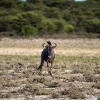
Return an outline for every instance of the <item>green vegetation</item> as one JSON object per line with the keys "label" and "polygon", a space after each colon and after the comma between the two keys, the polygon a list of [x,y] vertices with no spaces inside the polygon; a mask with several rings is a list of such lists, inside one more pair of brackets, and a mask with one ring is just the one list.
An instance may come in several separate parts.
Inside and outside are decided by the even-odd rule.
{"label": "green vegetation", "polygon": [[[87,0],[84,2],[76,2],[73,0],[32,0],[28,0],[25,2],[24,2],[20,0],[0,0],[0,35],[5,34],[5,35],[24,36],[35,36],[54,35],[58,35],[60,34],[61,36],[66,35],[76,35],[80,34],[88,36],[88,37],[90,36],[91,38],[91,34],[94,34],[93,36],[98,37],[99,37],[100,33],[100,4],[99,0]],[[86,34],[91,33],[88,35],[86,35]],[[74,34],[69,34],[72,33]],[[77,33],[79,34],[76,34]]]}
{"label": "green vegetation", "polygon": [[[91,68],[91,64],[99,64],[100,57],[93,56],[87,57],[89,56],[84,57],[80,56],[66,56],[56,55],[55,61],[54,65],[59,65],[64,66],[68,64],[74,64],[75,62],[80,64],[84,64],[85,65],[81,67],[87,66],[90,66]],[[0,56],[2,61],[3,60],[10,62],[11,61],[17,61],[21,62],[25,61],[27,64],[29,62],[35,65],[39,65],[40,60],[40,56],[24,56],[18,55],[20,56],[16,55],[15,56],[13,55],[2,55]],[[75,69],[75,66],[74,67]]]}

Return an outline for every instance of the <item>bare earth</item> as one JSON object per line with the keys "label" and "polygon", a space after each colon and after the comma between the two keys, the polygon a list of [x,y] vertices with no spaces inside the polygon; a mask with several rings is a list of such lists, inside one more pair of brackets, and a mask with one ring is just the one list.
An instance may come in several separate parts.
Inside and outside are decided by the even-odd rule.
{"label": "bare earth", "polygon": [[[18,39],[3,38],[0,42],[0,100],[100,100],[100,39],[68,39],[64,40],[58,39]],[[40,57],[42,49],[42,43],[47,42],[45,41],[49,40],[54,43],[57,43],[57,48],[55,48],[56,57],[55,60],[52,70],[53,77],[51,77],[48,73],[47,69],[46,64],[44,64],[42,72],[38,71],[37,69],[40,63]]]}

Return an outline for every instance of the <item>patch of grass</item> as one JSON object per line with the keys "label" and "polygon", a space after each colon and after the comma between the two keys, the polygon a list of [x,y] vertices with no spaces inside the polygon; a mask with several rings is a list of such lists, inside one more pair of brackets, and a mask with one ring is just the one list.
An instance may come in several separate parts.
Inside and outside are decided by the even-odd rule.
{"label": "patch of grass", "polygon": [[[77,64],[81,64],[85,63],[86,64],[91,64],[89,65],[94,64],[98,64],[99,65],[100,64],[99,60],[100,62],[100,57],[92,56],[88,57],[90,56],[65,56],[61,55],[63,56],[59,55],[56,55],[55,62],[54,60],[54,65],[63,65],[64,66],[68,64],[68,63],[75,64],[76,63]],[[41,60],[40,56],[24,56],[20,55],[22,56],[15,55],[11,56],[13,55],[0,55],[1,60],[0,58],[1,61],[10,62],[11,63],[12,62],[16,62],[16,61],[21,63],[25,62],[23,63],[30,63],[36,65],[38,64],[39,66],[40,62],[40,58]]]}
{"label": "patch of grass", "polygon": [[82,62],[79,64],[75,64],[71,66],[72,72],[70,73],[75,74],[79,73],[86,74],[94,74],[94,64],[91,62],[93,61],[86,63]]}
{"label": "patch of grass", "polygon": [[34,77],[33,79],[33,83],[43,83],[47,80],[43,77]]}
{"label": "patch of grass", "polygon": [[61,98],[61,94],[59,92],[55,92],[53,93],[52,94],[52,98],[58,98],[58,100],[60,96]]}
{"label": "patch of grass", "polygon": [[84,82],[85,80],[85,78],[80,76],[70,76],[72,77],[68,80],[71,82],[77,81]]}
{"label": "patch of grass", "polygon": [[4,94],[0,94],[0,98],[7,98],[5,99],[11,98],[11,93],[7,94],[6,93]]}
{"label": "patch of grass", "polygon": [[92,73],[88,74],[84,74],[84,75],[86,82],[100,82],[100,75],[97,75],[97,76],[94,74],[90,74]]}
{"label": "patch of grass", "polygon": [[53,82],[46,85],[50,88],[54,88],[62,86],[61,85],[61,83],[59,82]]}
{"label": "patch of grass", "polygon": [[19,90],[19,92],[24,94],[25,95],[48,95],[56,93],[54,92],[56,91],[48,90],[50,89],[45,89],[37,87],[34,87],[34,85],[27,84],[24,88]]}
{"label": "patch of grass", "polygon": [[100,81],[96,83],[91,87],[93,87],[99,89],[100,89]]}
{"label": "patch of grass", "polygon": [[88,57],[90,56],[65,56],[61,55],[63,56],[59,55],[56,55],[55,63],[62,64],[63,61],[63,65],[64,64],[68,62],[73,63],[80,63],[78,64],[83,63],[87,64],[88,62],[88,64],[93,63],[91,64],[98,63],[99,64],[100,57],[92,56]]}
{"label": "patch of grass", "polygon": [[95,68],[94,66],[94,70],[95,74],[100,74],[100,66],[98,65],[97,64]]}
{"label": "patch of grass", "polygon": [[70,84],[72,85],[69,85],[68,89],[65,89],[62,91],[61,92],[62,95],[66,95],[72,99],[84,99],[85,97],[85,96],[82,90],[74,85]]}

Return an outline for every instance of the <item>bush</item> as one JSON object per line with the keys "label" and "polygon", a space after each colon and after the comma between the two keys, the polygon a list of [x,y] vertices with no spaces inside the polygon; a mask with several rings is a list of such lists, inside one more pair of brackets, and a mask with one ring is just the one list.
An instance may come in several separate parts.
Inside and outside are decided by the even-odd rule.
{"label": "bush", "polygon": [[28,21],[26,19],[20,18],[16,17],[18,18],[13,19],[13,21],[12,26],[14,30],[18,33],[17,36],[18,34],[19,36],[22,31],[22,27],[28,24]]}
{"label": "bush", "polygon": [[1,11],[0,9],[0,16],[4,16],[2,17],[9,15],[8,11],[2,9]]}
{"label": "bush", "polygon": [[7,13],[10,15],[11,15],[15,16],[16,14],[22,12],[20,10],[15,8],[11,8],[11,10]]}
{"label": "bush", "polygon": [[91,32],[100,33],[100,19],[95,18],[95,19],[88,20],[87,23],[86,30],[87,32]]}
{"label": "bush", "polygon": [[86,23],[86,18],[83,14],[82,16],[77,16],[76,20],[77,19],[76,25],[73,26],[75,26],[75,30],[78,31],[84,31],[85,30],[84,27],[85,27],[87,22]]}
{"label": "bush", "polygon": [[38,3],[42,3],[42,0],[27,0],[29,3],[38,4]]}
{"label": "bush", "polygon": [[61,13],[58,8],[46,8],[45,11],[45,16],[49,18],[58,18],[59,19],[61,15]]}
{"label": "bush", "polygon": [[30,25],[25,25],[27,26],[23,26],[21,29],[23,35],[26,36],[32,36],[36,35],[38,31],[37,30],[36,28]]}
{"label": "bush", "polygon": [[54,22],[57,27],[56,30],[57,33],[63,32],[64,31],[65,23],[63,20],[57,20]]}
{"label": "bush", "polygon": [[26,12],[28,13],[24,13],[19,16],[19,19],[24,19],[28,22],[35,27],[38,26],[36,25],[42,21],[42,15],[32,12]]}
{"label": "bush", "polygon": [[[76,36],[78,35],[77,32],[83,32],[83,33],[79,35],[82,35],[86,37],[92,37],[92,35],[90,34],[88,34],[88,32],[93,33],[99,33],[99,34],[93,34],[94,37],[98,37],[99,38],[100,30],[100,18],[99,20],[100,12],[100,5],[99,0],[86,0],[86,2],[74,2],[74,0],[25,0],[28,2],[23,2],[23,0],[0,0],[0,32],[4,31],[6,33],[10,31],[11,32],[15,31],[17,35],[22,35],[19,33],[21,33],[25,25],[25,28],[27,25],[31,26],[37,30],[37,29],[39,30],[38,33],[52,34],[55,33],[69,33],[75,31],[76,31]],[[10,19],[11,16],[16,16],[16,18],[14,18]],[[65,34],[61,34],[62,36]],[[73,35],[75,34],[71,34],[69,35]],[[45,20],[44,18],[45,16]]]}
{"label": "bush", "polygon": [[6,17],[5,15],[5,17],[1,17],[0,22],[0,32],[4,32],[6,31],[9,32],[7,31],[12,32],[13,31],[12,22],[12,21],[14,17],[10,16]]}
{"label": "bush", "polygon": [[23,10],[25,11],[29,11],[34,10],[34,8],[33,4],[29,3],[25,3],[22,5],[20,5]]}
{"label": "bush", "polygon": [[47,33],[52,34],[54,33],[56,29],[56,25],[50,20],[46,20],[42,21],[40,24],[39,22],[38,28],[39,32],[43,34],[49,34]]}
{"label": "bush", "polygon": [[9,8],[14,7],[17,2],[17,0],[0,0],[0,6],[4,6],[5,8]]}
{"label": "bush", "polygon": [[67,6],[65,5],[69,4],[66,2],[69,0],[43,0],[44,4],[45,4],[50,7],[56,7],[62,9],[66,9]]}
{"label": "bush", "polygon": [[70,25],[66,25],[65,28],[65,32],[70,33],[74,31],[74,26],[73,26],[69,24]]}
{"label": "bush", "polygon": [[7,23],[4,22],[7,22],[3,20],[5,19],[1,18],[0,21],[0,32],[5,31],[6,31]]}
{"label": "bush", "polygon": [[71,14],[67,13],[66,12],[63,16],[63,19],[67,21],[69,21],[71,18]]}
{"label": "bush", "polygon": [[[31,28],[32,31],[36,29],[37,31],[36,27],[37,29],[37,25],[42,21],[42,16],[36,13],[32,12],[26,12],[28,13],[24,13],[20,15],[15,19],[13,21],[13,27],[16,31],[17,33],[21,33],[22,32],[26,34],[27,32],[26,33],[27,26],[29,30],[31,29],[29,27],[31,26]],[[23,31],[21,30],[25,30],[25,32]],[[29,26],[28,27],[28,25],[29,25]],[[33,26],[33,27],[32,28],[32,26]],[[33,28],[34,28],[34,29],[33,30]],[[31,33],[32,32],[30,32],[30,33]],[[34,33],[34,32],[33,31],[33,33]]]}

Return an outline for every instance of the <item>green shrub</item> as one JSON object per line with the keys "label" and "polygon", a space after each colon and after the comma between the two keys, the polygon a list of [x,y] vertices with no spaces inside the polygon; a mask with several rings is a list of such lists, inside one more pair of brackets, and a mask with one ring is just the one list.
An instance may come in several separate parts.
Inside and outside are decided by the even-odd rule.
{"label": "green shrub", "polygon": [[[42,16],[36,13],[32,12],[26,12],[28,13],[24,13],[20,15],[16,18],[13,20],[13,27],[16,31],[18,33],[22,33],[21,32],[25,34],[25,36],[27,32],[28,34],[27,29],[28,31],[31,30],[33,31],[34,30],[37,34],[36,30],[38,29],[36,29],[38,24],[42,21]],[[30,32],[30,34],[31,34],[35,32]],[[32,26],[33,26],[33,27],[32,28]],[[31,27],[31,28],[30,29],[30,27]],[[33,30],[33,28],[34,28],[34,29]],[[18,35],[19,35],[20,34],[18,34]]]}
{"label": "green shrub", "polygon": [[8,12],[10,16],[11,15],[16,16],[17,13],[21,13],[21,11],[20,10],[15,8],[10,8],[12,9]]}
{"label": "green shrub", "polygon": [[26,0],[29,2],[35,4],[42,3],[42,0]]}
{"label": "green shrub", "polygon": [[71,14],[70,13],[66,13],[63,15],[63,19],[67,21],[69,21],[71,18]]}
{"label": "green shrub", "polygon": [[99,10],[96,11],[95,14],[99,19],[100,15],[100,7]]}
{"label": "green shrub", "polygon": [[9,32],[7,31],[12,32],[13,31],[12,22],[12,21],[14,17],[10,16],[4,16],[6,17],[1,17],[0,22],[0,32],[2,32],[3,31],[4,32],[6,31]]}
{"label": "green shrub", "polygon": [[1,11],[0,9],[0,16],[4,16],[2,17],[9,15],[8,11],[4,10],[3,8]]}
{"label": "green shrub", "polygon": [[42,21],[40,24],[39,22],[38,28],[39,32],[43,34],[49,34],[47,33],[51,34],[55,34],[54,33],[56,29],[56,25],[50,20],[46,20]]}
{"label": "green shrub", "polygon": [[86,18],[83,14],[82,16],[77,16],[76,20],[77,19],[76,25],[73,26],[75,26],[75,30],[78,31],[85,31],[84,26],[85,28],[87,21],[86,23]]}
{"label": "green shrub", "polygon": [[6,24],[3,18],[1,18],[0,21],[0,32],[5,31],[6,31],[7,23]]}
{"label": "green shrub", "polygon": [[15,7],[16,6],[17,0],[0,0],[0,6],[5,6],[3,7],[8,8]]}
{"label": "green shrub", "polygon": [[65,27],[65,31],[66,33],[70,33],[74,31],[74,26],[73,26],[69,24],[70,25],[66,25]]}
{"label": "green shrub", "polygon": [[32,12],[26,12],[28,13],[24,13],[19,16],[19,19],[24,19],[29,23],[35,27],[38,26],[36,25],[42,21],[42,16],[43,15]]}
{"label": "green shrub", "polygon": [[46,8],[45,11],[45,16],[49,18],[58,18],[59,19],[61,15],[61,13],[58,8]]}
{"label": "green shrub", "polygon": [[14,30],[19,34],[16,35],[19,35],[22,31],[22,27],[28,24],[29,24],[27,20],[22,18],[18,18],[18,17],[14,19],[13,20],[12,26]]}
{"label": "green shrub", "polygon": [[92,19],[88,21],[87,20],[86,30],[87,32],[91,32],[100,33],[100,19],[95,18],[93,19]]}
{"label": "green shrub", "polygon": [[65,23],[63,20],[58,20],[54,21],[55,24],[57,28],[56,27],[56,32],[59,33],[64,31]]}
{"label": "green shrub", "polygon": [[23,35],[26,36],[32,36],[36,35],[38,31],[37,30],[36,28],[30,25],[25,25],[27,26],[23,26],[21,29]]}
{"label": "green shrub", "polygon": [[34,7],[32,3],[25,3],[22,5],[20,5],[23,10],[25,11],[29,11],[34,10]]}
{"label": "green shrub", "polygon": [[66,1],[68,0],[43,0],[44,4],[48,5],[50,7],[56,7],[62,9],[66,8],[66,4],[67,2]]}
{"label": "green shrub", "polygon": [[[27,0],[27,2],[23,2],[22,0],[0,0],[0,32],[5,31],[3,32],[8,32],[8,31],[12,32],[15,31],[17,35],[22,35],[20,34],[22,31],[24,26],[28,25],[32,26],[36,29],[38,29],[38,33],[52,34],[57,33],[67,33],[75,31],[79,32],[81,31],[83,35],[88,37],[92,34],[87,34],[88,32],[93,33],[99,33],[98,36],[99,38],[100,30],[100,18],[99,20],[100,12],[99,0],[88,0],[85,2],[74,2],[74,0]],[[16,16],[16,18],[9,19],[10,17],[11,16]],[[95,37],[97,37],[97,34],[94,34]],[[76,32],[75,34],[77,35]],[[72,35],[74,34],[69,34]],[[48,18],[48,22],[47,20]],[[88,6],[89,5],[91,6]]]}

